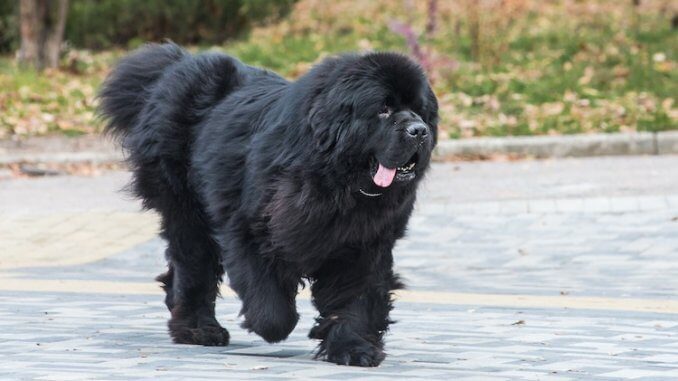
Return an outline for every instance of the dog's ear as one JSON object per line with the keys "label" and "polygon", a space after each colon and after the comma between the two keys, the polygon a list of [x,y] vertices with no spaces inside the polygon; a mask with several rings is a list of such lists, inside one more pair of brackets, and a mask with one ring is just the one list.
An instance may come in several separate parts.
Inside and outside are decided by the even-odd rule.
{"label": "dog's ear", "polygon": [[438,104],[437,99],[431,87],[427,86],[425,98],[426,102],[425,102],[423,115],[424,121],[428,124],[431,131],[433,135],[434,144],[438,143],[437,142],[437,130],[439,119],[438,108]]}
{"label": "dog's ear", "polygon": [[350,105],[343,105],[338,102],[333,104],[329,104],[323,99],[318,99],[313,105],[310,110],[308,118],[308,122],[311,128],[315,144],[320,152],[326,152],[334,149],[338,142],[342,133],[348,126],[351,123],[352,113]]}
{"label": "dog's ear", "polygon": [[335,139],[332,132],[331,120],[328,116],[328,112],[320,105],[316,103],[312,107],[308,116],[308,120],[311,130],[314,142],[314,143],[320,152],[325,152],[331,150],[334,145]]}

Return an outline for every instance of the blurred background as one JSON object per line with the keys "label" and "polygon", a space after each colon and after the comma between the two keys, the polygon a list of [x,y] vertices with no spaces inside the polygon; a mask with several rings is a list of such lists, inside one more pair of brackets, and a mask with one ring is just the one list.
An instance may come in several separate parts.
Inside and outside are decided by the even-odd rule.
{"label": "blurred background", "polygon": [[233,54],[247,63],[274,70],[293,80],[326,55],[345,51],[396,50],[411,55],[427,70],[441,104],[443,140],[480,136],[547,135],[601,132],[659,131],[678,128],[676,48],[678,44],[678,2],[670,0],[468,0],[444,1],[382,0],[364,1],[342,0],[170,0],[4,0],[0,6],[0,139],[50,134],[77,135],[98,133],[102,125],[94,118],[96,89],[118,57],[146,42],[170,39],[195,51],[213,49]]}

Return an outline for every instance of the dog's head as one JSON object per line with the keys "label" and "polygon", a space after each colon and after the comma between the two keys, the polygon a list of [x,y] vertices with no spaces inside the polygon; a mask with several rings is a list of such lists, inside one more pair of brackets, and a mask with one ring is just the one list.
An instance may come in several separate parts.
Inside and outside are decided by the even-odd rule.
{"label": "dog's head", "polygon": [[438,109],[437,101],[421,68],[406,56],[394,53],[372,53],[364,55],[349,55],[327,60],[310,73],[314,83],[314,93],[308,117],[311,133],[318,151],[327,156],[335,165],[347,168],[352,172],[349,176],[360,188],[363,194],[379,194],[414,182],[421,177],[428,166],[437,137]]}

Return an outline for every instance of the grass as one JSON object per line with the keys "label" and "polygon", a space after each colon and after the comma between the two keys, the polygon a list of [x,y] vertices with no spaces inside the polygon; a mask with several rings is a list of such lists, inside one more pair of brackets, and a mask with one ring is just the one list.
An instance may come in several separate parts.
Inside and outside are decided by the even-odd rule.
{"label": "grass", "polygon": [[64,62],[69,69],[47,70],[41,73],[28,69],[19,68],[12,58],[4,57],[0,58],[0,131],[0,138],[13,136],[40,135],[56,133],[72,136],[99,132],[101,127],[94,115],[96,90],[105,76],[107,69],[121,53],[114,54],[110,52],[102,53],[93,56],[85,52],[70,52]]}
{"label": "grass", "polygon": [[[461,0],[456,2],[439,1],[434,17],[437,27],[433,33],[420,33],[419,43],[430,65],[430,76],[441,107],[443,136],[458,138],[476,136],[543,135],[602,132],[658,131],[678,128],[678,109],[674,101],[678,90],[678,70],[677,63],[678,31],[671,28],[671,0],[645,1],[635,8],[631,1],[519,0],[490,1]],[[411,51],[405,39],[389,28],[393,21],[400,21],[419,33],[430,20],[426,2],[322,0],[300,0],[287,18],[277,23],[257,27],[241,38],[216,48],[237,56],[247,63],[272,69],[290,78],[297,78],[326,55],[346,51],[381,50]],[[44,134],[59,131],[69,134],[97,132],[100,127],[92,118],[95,91],[111,64],[123,51],[96,52],[72,51],[64,60],[65,69],[38,74],[17,68],[10,56],[0,59],[0,136]],[[196,47],[197,50],[216,47]]]}

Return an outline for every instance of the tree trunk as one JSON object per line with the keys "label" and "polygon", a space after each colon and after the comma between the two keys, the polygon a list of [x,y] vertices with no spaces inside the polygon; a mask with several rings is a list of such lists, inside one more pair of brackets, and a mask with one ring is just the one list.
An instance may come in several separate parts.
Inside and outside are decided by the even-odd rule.
{"label": "tree trunk", "polygon": [[53,14],[54,18],[50,20],[50,29],[46,36],[44,51],[44,56],[46,67],[58,67],[59,62],[59,58],[61,51],[68,8],[68,0],[59,0]]}
{"label": "tree trunk", "polygon": [[18,58],[20,63],[24,65],[32,65],[38,68],[42,68],[42,63],[40,57],[40,37],[43,33],[42,30],[44,26],[42,23],[43,16],[37,0],[20,0],[20,22],[21,44]]}
{"label": "tree trunk", "polygon": [[21,45],[18,57],[20,64],[34,67],[39,70],[45,67],[58,67],[68,7],[68,0],[20,0],[20,17]]}

